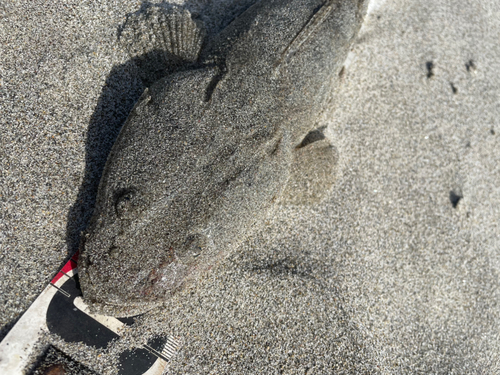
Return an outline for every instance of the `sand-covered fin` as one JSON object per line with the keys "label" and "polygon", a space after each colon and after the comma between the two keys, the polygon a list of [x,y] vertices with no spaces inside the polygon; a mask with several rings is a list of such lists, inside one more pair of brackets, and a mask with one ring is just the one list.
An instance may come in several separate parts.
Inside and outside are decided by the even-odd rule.
{"label": "sand-covered fin", "polygon": [[164,4],[157,5],[149,4],[134,14],[129,15],[120,32],[119,41],[139,67],[147,86],[163,76],[188,63],[194,63],[198,58],[205,36],[205,29],[202,21],[194,20],[188,10],[177,7],[169,7]]}
{"label": "sand-covered fin", "polygon": [[292,41],[284,51],[275,66],[275,75],[283,64],[287,64],[300,48],[319,28],[337,6],[337,2],[332,0],[328,0],[317,10]]}

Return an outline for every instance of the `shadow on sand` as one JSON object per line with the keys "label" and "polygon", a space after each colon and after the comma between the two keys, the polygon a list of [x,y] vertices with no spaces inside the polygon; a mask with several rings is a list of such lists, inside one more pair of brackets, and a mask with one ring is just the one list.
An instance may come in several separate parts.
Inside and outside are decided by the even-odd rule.
{"label": "shadow on sand", "polygon": [[90,121],[87,133],[85,153],[85,168],[83,181],[79,189],[77,199],[68,212],[67,219],[66,237],[68,256],[74,254],[78,248],[80,239],[80,234],[87,226],[92,215],[95,203],[98,187],[105,163],[119,132],[131,110],[143,91],[144,87],[139,77],[138,70],[132,59],[123,64],[113,67],[103,88],[96,107]]}

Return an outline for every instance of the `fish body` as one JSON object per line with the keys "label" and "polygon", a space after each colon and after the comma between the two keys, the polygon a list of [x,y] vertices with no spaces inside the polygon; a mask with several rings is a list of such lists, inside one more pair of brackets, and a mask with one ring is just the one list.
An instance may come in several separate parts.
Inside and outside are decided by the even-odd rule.
{"label": "fish body", "polygon": [[85,299],[95,305],[113,306],[114,315],[129,315],[154,307],[220,259],[249,235],[276,204],[290,179],[295,150],[310,130],[328,95],[362,22],[367,0],[267,0],[256,2],[201,48],[196,60],[158,80],[146,89],[127,119],[108,158],[100,184],[93,217],[82,239],[79,267],[81,288]]}

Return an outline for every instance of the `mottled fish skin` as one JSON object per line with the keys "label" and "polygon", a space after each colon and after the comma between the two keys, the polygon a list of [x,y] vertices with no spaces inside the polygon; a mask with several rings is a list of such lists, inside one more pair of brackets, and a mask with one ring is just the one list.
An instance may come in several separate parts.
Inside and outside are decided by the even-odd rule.
{"label": "mottled fish skin", "polygon": [[84,298],[97,306],[112,306],[114,315],[131,315],[154,307],[240,244],[259,224],[278,199],[289,178],[294,148],[311,129],[335,81],[362,22],[368,0],[264,0],[254,4],[205,45],[197,64],[162,78],[146,90],[130,114],[108,158],[99,188],[94,215],[83,237],[79,262],[80,282]]}

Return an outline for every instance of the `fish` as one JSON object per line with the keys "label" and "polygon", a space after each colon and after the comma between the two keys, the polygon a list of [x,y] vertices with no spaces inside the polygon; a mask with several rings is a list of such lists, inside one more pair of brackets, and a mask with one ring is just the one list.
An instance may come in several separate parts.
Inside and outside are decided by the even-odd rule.
{"label": "fish", "polygon": [[121,31],[120,40],[143,73],[147,86],[126,120],[108,157],[99,185],[94,212],[80,242],[79,280],[84,300],[99,311],[111,311],[116,316],[130,316],[152,309],[211,269],[261,226],[264,218],[281,204],[308,204],[320,201],[335,179],[336,150],[316,126],[362,23],[367,7],[368,0],[260,0],[252,4],[215,35],[208,37],[203,22],[182,7],[165,4],[147,6],[128,18]]}

